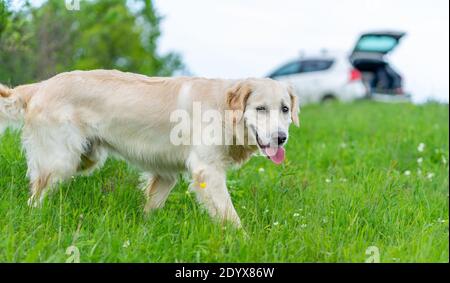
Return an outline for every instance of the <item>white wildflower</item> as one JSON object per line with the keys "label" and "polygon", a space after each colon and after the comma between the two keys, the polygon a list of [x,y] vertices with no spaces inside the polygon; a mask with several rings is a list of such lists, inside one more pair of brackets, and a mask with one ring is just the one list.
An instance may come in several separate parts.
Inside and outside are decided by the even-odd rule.
{"label": "white wildflower", "polygon": [[274,226],[278,226],[279,224],[279,222],[274,222],[273,224]]}
{"label": "white wildflower", "polygon": [[295,213],[294,212],[293,217],[299,217],[301,215],[299,213]]}
{"label": "white wildflower", "polygon": [[410,176],[411,175],[411,171],[409,170],[407,170],[403,173],[407,176]]}
{"label": "white wildflower", "polygon": [[303,224],[299,227],[304,228],[308,227],[307,226],[307,224]]}
{"label": "white wildflower", "polygon": [[327,178],[325,180],[326,183],[331,183],[331,179]]}
{"label": "white wildflower", "polygon": [[445,156],[442,156],[442,162],[445,166],[447,164],[447,160]]}
{"label": "white wildflower", "polygon": [[122,246],[124,248],[128,248],[130,245],[130,241],[128,240],[124,242]]}
{"label": "white wildflower", "polygon": [[434,173],[431,172],[427,174],[427,178],[431,180],[434,176]]}
{"label": "white wildflower", "polygon": [[261,167],[258,169],[259,174],[260,173],[266,172],[265,171],[265,169]]}
{"label": "white wildflower", "polygon": [[421,157],[417,159],[417,162],[420,166],[423,162],[423,158]]}
{"label": "white wildflower", "polygon": [[417,149],[419,152],[423,152],[425,148],[425,144],[424,143],[420,143],[417,148]]}

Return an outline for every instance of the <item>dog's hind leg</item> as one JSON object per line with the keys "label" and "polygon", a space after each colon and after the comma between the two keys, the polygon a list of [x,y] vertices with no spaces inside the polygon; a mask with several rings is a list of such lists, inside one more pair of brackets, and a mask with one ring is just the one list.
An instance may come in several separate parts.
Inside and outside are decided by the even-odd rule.
{"label": "dog's hind leg", "polygon": [[75,174],[80,163],[80,157],[84,150],[86,141],[82,136],[79,130],[72,124],[67,123],[49,124],[44,121],[34,121],[33,125],[25,124],[22,137],[24,150],[26,154],[28,169],[27,174],[30,180],[30,190],[31,196],[27,203],[31,206],[36,207],[40,205],[49,191],[58,183],[63,181],[71,177]]}
{"label": "dog's hind leg", "polygon": [[54,186],[56,182],[56,178],[54,178],[52,174],[42,174],[30,181],[30,193],[31,195],[27,202],[30,207],[39,207],[42,203],[49,190],[50,189]]}
{"label": "dog's hind leg", "polygon": [[147,200],[145,205],[144,210],[147,213],[153,210],[163,207],[171,191],[177,182],[176,178],[162,177],[158,175],[153,176],[149,174],[143,174],[140,178],[147,181],[143,189]]}
{"label": "dog's hind leg", "polygon": [[31,207],[38,207],[42,201],[44,197],[45,193],[45,188],[47,188],[49,184],[50,175],[46,174],[48,175],[41,175],[32,181],[30,183],[30,191],[31,195],[29,199],[28,200],[28,205]]}
{"label": "dog's hind leg", "polygon": [[102,167],[106,160],[108,155],[107,151],[99,142],[94,140],[95,141],[88,141],[85,146],[84,152],[80,155],[80,162],[77,168],[77,174],[87,175],[91,174],[95,169]]}

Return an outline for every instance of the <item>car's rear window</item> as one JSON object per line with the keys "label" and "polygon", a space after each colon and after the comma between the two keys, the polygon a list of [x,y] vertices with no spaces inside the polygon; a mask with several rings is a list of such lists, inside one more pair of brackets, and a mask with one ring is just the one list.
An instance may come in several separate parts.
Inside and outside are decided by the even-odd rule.
{"label": "car's rear window", "polygon": [[356,47],[357,52],[358,51],[369,52],[373,52],[386,53],[390,51],[398,44],[398,40],[395,38],[391,36],[376,36],[368,35],[363,37],[359,40],[359,41]]}
{"label": "car's rear window", "polygon": [[334,61],[330,59],[310,59],[306,60],[302,60],[300,63],[301,67],[300,72],[303,73],[312,72],[323,71],[328,69],[332,66]]}

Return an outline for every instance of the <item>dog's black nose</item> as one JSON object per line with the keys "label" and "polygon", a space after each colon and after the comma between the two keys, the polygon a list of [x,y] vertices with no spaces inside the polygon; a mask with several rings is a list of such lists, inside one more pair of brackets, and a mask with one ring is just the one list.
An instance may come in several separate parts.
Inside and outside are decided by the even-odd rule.
{"label": "dog's black nose", "polygon": [[285,143],[287,139],[287,135],[283,132],[278,132],[278,145],[281,145]]}

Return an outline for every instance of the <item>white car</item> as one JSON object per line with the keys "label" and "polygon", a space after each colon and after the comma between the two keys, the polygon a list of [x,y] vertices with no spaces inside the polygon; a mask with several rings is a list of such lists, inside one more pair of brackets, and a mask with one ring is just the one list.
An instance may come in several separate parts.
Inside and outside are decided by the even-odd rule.
{"label": "white car", "polygon": [[354,67],[351,63],[348,55],[344,53],[338,53],[332,54],[325,52],[320,56],[303,57],[292,61],[275,70],[269,77],[278,80],[290,83],[294,88],[296,94],[299,98],[300,104],[316,103],[328,100],[336,99],[340,101],[351,101],[368,96],[369,92],[368,88],[363,81],[361,72]]}

